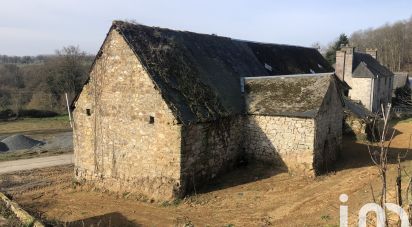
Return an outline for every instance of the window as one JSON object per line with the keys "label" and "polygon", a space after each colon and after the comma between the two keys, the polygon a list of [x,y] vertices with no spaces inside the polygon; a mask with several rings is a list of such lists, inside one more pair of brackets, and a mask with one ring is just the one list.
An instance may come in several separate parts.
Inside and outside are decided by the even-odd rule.
{"label": "window", "polygon": [[87,116],[91,116],[91,109],[86,109],[86,112]]}
{"label": "window", "polygon": [[155,120],[153,116],[149,116],[149,124],[154,124],[154,120]]}

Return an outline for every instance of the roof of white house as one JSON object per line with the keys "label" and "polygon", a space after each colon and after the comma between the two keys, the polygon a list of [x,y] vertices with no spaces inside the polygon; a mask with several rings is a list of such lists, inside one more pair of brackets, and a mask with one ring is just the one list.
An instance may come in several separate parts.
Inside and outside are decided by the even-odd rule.
{"label": "roof of white house", "polygon": [[370,55],[365,53],[355,52],[354,51],[353,66],[353,72],[352,76],[354,77],[361,78],[365,78],[374,77],[372,78],[381,77],[388,77],[393,76],[393,73],[387,68],[378,62],[375,58]]}

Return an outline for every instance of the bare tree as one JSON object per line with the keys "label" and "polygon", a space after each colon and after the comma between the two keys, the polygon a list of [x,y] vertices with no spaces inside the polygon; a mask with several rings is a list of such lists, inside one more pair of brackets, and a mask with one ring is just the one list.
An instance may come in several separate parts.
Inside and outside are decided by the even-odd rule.
{"label": "bare tree", "polygon": [[353,33],[350,38],[350,42],[361,51],[365,50],[367,48],[377,48],[379,51],[378,60],[392,71],[412,71],[412,65],[412,19],[404,21],[399,21],[393,24],[386,24],[375,29],[360,30]]}

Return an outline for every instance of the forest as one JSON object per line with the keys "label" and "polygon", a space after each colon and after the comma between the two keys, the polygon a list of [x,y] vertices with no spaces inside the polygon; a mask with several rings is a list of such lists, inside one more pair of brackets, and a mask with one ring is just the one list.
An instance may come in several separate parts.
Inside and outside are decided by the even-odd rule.
{"label": "forest", "polygon": [[390,24],[386,24],[377,28],[370,28],[356,31],[348,36],[345,34],[341,34],[336,40],[332,42],[320,52],[323,52],[327,60],[333,65],[335,61],[335,52],[339,49],[341,44],[349,44],[355,47],[357,51],[364,52],[366,48],[376,48],[378,51],[378,60],[384,65],[392,71],[395,72],[403,71],[412,72],[412,18],[407,20],[403,20]]}
{"label": "forest", "polygon": [[0,55],[0,118],[8,117],[12,115],[17,117],[24,114],[33,115],[41,117],[45,114],[57,114],[66,112],[66,104],[65,93],[67,93],[70,100],[79,92],[87,77],[89,69],[95,56],[87,54],[74,46],[68,46],[56,51],[54,55],[30,57],[30,56],[19,57]]}

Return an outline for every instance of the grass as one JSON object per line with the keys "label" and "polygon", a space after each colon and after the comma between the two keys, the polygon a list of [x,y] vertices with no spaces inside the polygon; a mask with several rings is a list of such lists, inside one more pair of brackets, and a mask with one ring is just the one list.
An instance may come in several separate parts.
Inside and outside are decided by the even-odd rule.
{"label": "grass", "polygon": [[53,117],[45,118],[26,118],[10,121],[0,122],[0,134],[11,134],[15,133],[35,131],[50,130],[62,130],[67,129],[69,131],[70,127],[68,115],[61,115]]}
{"label": "grass", "polygon": [[412,118],[407,118],[409,119],[400,120],[399,123],[412,123]]}
{"label": "grass", "polygon": [[165,201],[161,203],[161,206],[164,207],[173,206],[177,206],[183,201],[180,199],[175,199],[171,201]]}

